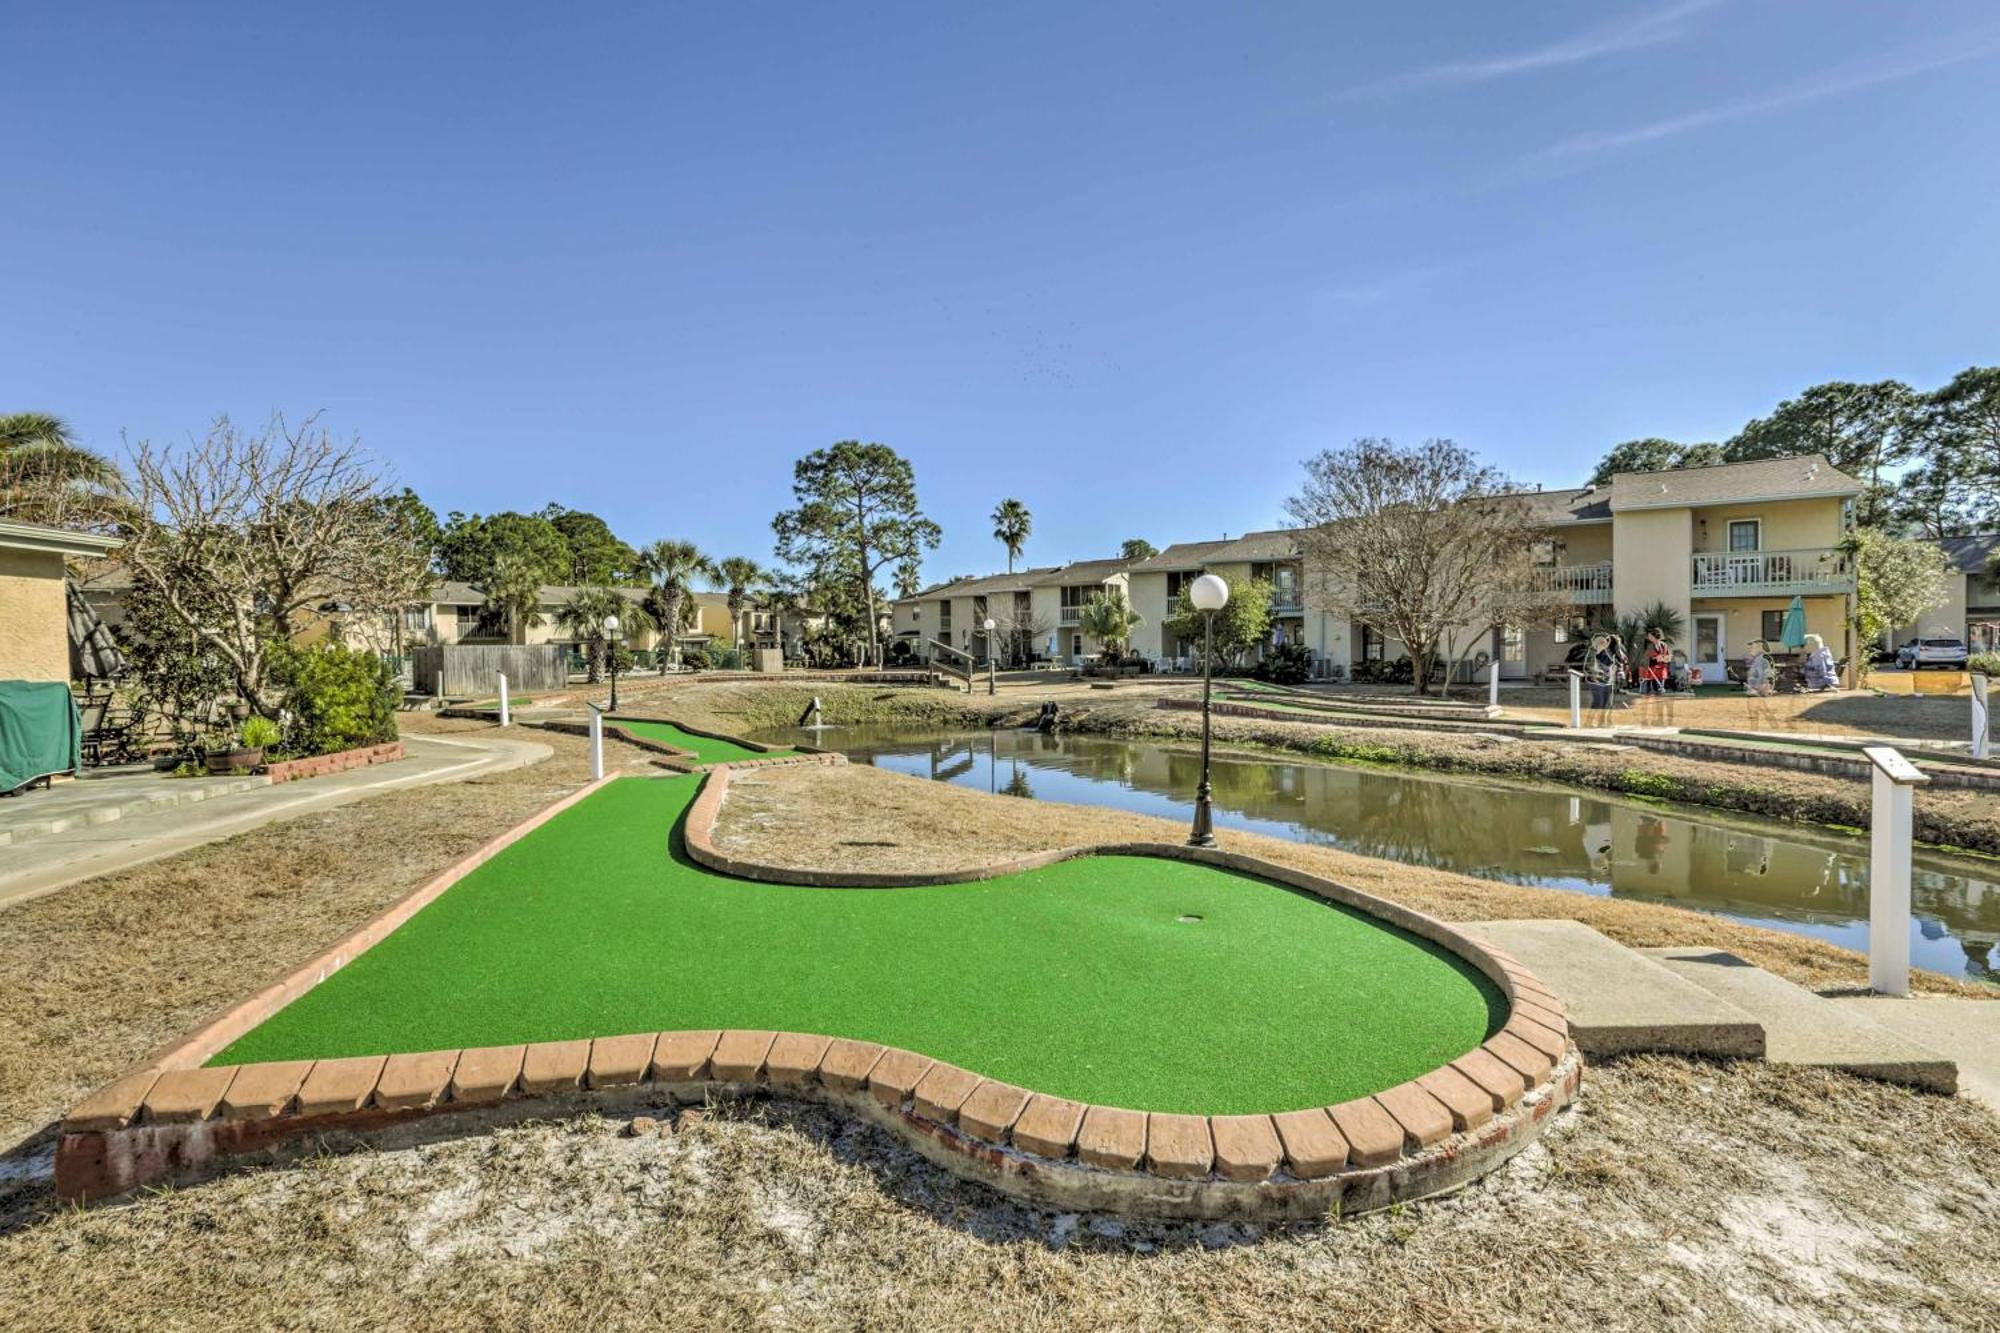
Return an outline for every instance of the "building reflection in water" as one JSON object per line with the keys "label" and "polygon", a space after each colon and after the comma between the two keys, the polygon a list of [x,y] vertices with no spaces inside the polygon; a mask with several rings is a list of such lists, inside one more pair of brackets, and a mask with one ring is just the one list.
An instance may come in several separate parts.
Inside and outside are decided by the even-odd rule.
{"label": "building reflection in water", "polygon": [[[1570,794],[1360,768],[1221,758],[1212,771],[1217,826],[1266,833],[1500,881],[1674,904],[1866,949],[1868,850],[1863,839]],[[859,761],[999,794],[1098,805],[1178,819],[1188,818],[1199,773],[1199,755],[1138,743],[1013,731],[922,738],[856,726],[827,739]],[[1912,962],[1950,974],[1992,978],[1992,950],[2000,930],[2000,867],[1920,854],[1913,878]]]}

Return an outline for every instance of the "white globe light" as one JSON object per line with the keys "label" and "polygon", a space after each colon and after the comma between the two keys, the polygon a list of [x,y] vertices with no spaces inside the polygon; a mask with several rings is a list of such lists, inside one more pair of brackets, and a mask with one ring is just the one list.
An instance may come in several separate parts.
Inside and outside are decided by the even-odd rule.
{"label": "white globe light", "polygon": [[1194,581],[1189,591],[1189,597],[1194,609],[1204,612],[1213,612],[1222,609],[1229,599],[1229,587],[1225,580],[1213,574],[1203,574]]}
{"label": "white globe light", "polygon": [[996,621],[990,617],[983,621],[983,627],[986,631],[990,632],[996,628]]}
{"label": "white globe light", "polygon": [[615,615],[608,615],[604,618],[603,627],[607,632],[614,633],[619,629],[620,623],[619,618]]}

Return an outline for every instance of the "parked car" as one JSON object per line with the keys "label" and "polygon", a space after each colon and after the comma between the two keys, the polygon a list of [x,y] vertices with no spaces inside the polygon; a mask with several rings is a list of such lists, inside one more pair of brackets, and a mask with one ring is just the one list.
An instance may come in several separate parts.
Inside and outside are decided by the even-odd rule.
{"label": "parked car", "polygon": [[1913,655],[1918,641],[1914,638],[1900,645],[1892,645],[1879,650],[1873,654],[1872,661],[1877,665],[1892,665],[1906,668],[1909,664],[1904,654]]}
{"label": "parked car", "polygon": [[1929,667],[1957,670],[1967,669],[1969,657],[1968,648],[1962,640],[1954,638],[1923,638],[1916,641],[1909,660],[1910,669],[1919,670]]}

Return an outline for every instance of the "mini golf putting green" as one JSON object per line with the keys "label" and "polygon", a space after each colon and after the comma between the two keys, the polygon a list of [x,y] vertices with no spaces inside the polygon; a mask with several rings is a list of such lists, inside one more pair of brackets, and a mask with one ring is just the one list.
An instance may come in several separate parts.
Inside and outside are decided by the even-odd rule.
{"label": "mini golf putting green", "polygon": [[660,742],[693,753],[700,764],[708,764],[797,755],[798,751],[787,749],[756,750],[736,742],[689,733],[670,723],[611,715],[606,722],[623,728],[636,736]]}
{"label": "mini golf putting green", "polygon": [[1086,857],[981,882],[888,889],[810,888],[729,879],[686,858],[679,828],[701,778],[614,780],[482,864],[399,929],[214,1057],[212,1065],[475,1047],[672,1029],[757,1028],[825,1033],[899,1046],[1031,1089],[1087,1102],[1195,1114],[1255,1113],[1339,1103],[1419,1076],[1478,1046],[1505,1018],[1499,991],[1456,955],[1367,916],[1248,876],[1192,863],[1133,856]]}

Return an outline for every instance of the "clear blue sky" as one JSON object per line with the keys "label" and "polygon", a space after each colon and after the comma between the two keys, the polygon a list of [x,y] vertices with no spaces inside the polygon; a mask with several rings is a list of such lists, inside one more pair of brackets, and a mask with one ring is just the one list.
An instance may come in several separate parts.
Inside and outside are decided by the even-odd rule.
{"label": "clear blue sky", "polygon": [[242,420],[315,410],[377,451],[440,512],[569,504],[601,513],[630,541],[672,535],[763,558],[798,455],[844,437],[881,440],[909,455],[946,545],[925,566],[932,578],[1000,564],[985,515],[1007,493],[1032,507],[1034,562],[1104,554],[1130,534],[1162,544],[1274,524],[1304,455],[1362,434],[1455,437],[1526,481],[1573,485],[1608,444],[1630,437],[1718,438],[1810,382],[1899,377],[1926,387],[2000,355],[2000,11],[1991,4],[1768,0],[1741,3],[1328,5],[628,5],[99,5],[15,0],[0,11],[8,97],[0,128],[12,204],[0,213],[0,407],[57,411],[95,445],[183,436],[225,409]]}

